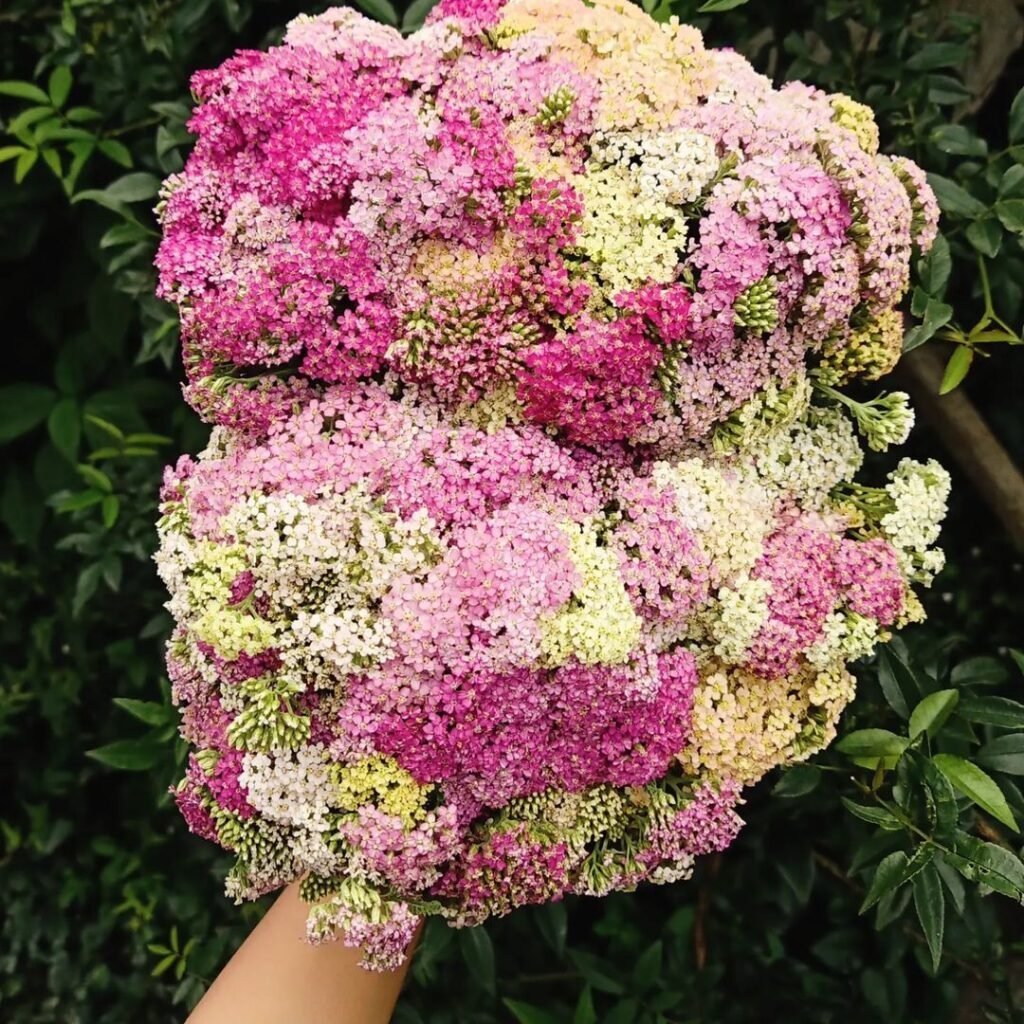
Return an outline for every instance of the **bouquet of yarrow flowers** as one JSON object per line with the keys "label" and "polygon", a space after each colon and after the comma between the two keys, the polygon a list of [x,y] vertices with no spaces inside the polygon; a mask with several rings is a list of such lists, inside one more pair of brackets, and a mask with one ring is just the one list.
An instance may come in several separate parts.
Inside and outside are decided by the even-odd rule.
{"label": "bouquet of yarrow flowers", "polygon": [[868,108],[795,82],[777,89],[734,52],[705,50],[698,32],[673,20],[661,25],[623,0],[441,0],[423,29],[406,38],[345,8],[295,20],[270,52],[244,52],[193,78],[195,152],[161,192],[160,293],[180,306],[188,400],[215,426],[207,450],[166,472],[158,560],[176,623],[167,662],[192,757],[175,796],[190,828],[233,852],[228,894],[247,900],[301,878],[311,940],[340,935],[378,969],[399,964],[421,914],[469,926],[518,906],[686,879],[697,856],[725,849],[737,834],[742,790],[776,766],[804,760],[830,742],[855,685],[846,665],[923,613],[916,593],[943,565],[935,544],[949,486],[942,467],[903,459],[873,483],[857,479],[865,452],[902,444],[913,421],[903,393],[854,400],[845,386],[885,375],[900,355],[909,261],[936,236],[937,206],[917,165],[882,155]]}

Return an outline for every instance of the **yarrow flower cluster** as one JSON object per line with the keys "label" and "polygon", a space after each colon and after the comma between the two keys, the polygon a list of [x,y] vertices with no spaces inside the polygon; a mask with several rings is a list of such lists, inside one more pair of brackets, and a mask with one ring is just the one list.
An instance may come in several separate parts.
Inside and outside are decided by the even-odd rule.
{"label": "yarrow flower cluster", "polygon": [[855,482],[864,453],[903,443],[913,420],[903,394],[857,402],[839,388],[883,375],[896,362],[910,254],[935,238],[937,206],[917,166],[878,154],[878,133],[867,107],[796,83],[777,90],[735,53],[705,50],[698,32],[615,0],[441,0],[423,29],[407,38],[343,8],[295,21],[270,52],[245,52],[194,78],[196,150],[161,195],[160,293],[180,306],[189,401],[215,425],[208,450],[167,470],[157,559],[177,625],[167,657],[184,736],[195,748],[176,796],[189,827],[235,854],[227,890],[245,900],[301,877],[312,940],[341,935],[379,969],[400,963],[420,914],[468,926],[521,905],[687,878],[695,857],[727,846],[738,831],[742,787],[827,745],[854,686],[846,665],[922,612],[913,588],[942,568],[936,541],[949,483],[940,466],[902,460],[884,487]]}

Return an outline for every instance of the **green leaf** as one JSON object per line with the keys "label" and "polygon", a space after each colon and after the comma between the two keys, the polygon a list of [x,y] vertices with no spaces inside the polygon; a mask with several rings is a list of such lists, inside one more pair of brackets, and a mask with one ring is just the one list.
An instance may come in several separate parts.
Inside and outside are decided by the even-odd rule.
{"label": "green leaf", "polygon": [[885,895],[890,892],[894,892],[905,881],[904,874],[907,868],[909,861],[905,852],[899,850],[890,854],[879,863],[876,869],[864,900],[858,913],[863,914],[873,906]]}
{"label": "green leaf", "polygon": [[934,836],[944,840],[952,835],[958,823],[960,814],[953,789],[948,779],[940,772],[931,759],[915,755],[914,766],[919,772],[924,785],[924,792],[929,820]]}
{"label": "green leaf", "polygon": [[953,314],[953,307],[949,304],[928,296],[922,316],[922,323],[908,331],[904,339],[903,352],[909,352],[930,340],[938,330],[949,322]]}
{"label": "green leaf", "polygon": [[936,42],[928,44],[912,54],[905,64],[907,70],[920,71],[932,70],[945,67],[958,68],[962,67],[970,55],[968,48],[959,43],[943,42]]}
{"label": "green leaf", "polygon": [[580,994],[573,1017],[572,1024],[597,1024],[597,1017],[592,995],[592,991],[589,985],[585,985]]}
{"label": "green leaf", "polygon": [[888,645],[881,648],[878,653],[878,673],[879,683],[887,702],[899,716],[905,720],[909,718],[911,704],[920,697],[920,687],[912,671],[892,646]]}
{"label": "green leaf", "polygon": [[968,880],[980,883],[1019,902],[1024,904],[1024,865],[1016,855],[995,844],[983,841],[961,831],[957,835],[955,852],[946,852],[946,860]]}
{"label": "green leaf", "polygon": [[979,157],[985,157],[988,151],[988,147],[986,142],[963,125],[957,124],[944,124],[934,129],[931,135],[931,142],[942,151],[949,154]]}
{"label": "green leaf", "polygon": [[151,738],[133,740],[120,740],[85,752],[88,757],[114,769],[128,771],[144,771],[153,768],[158,762],[164,751],[163,747]]}
{"label": "green leaf", "polygon": [[876,767],[880,763],[885,767],[892,767],[908,745],[908,739],[884,729],[870,728],[853,732],[843,737],[836,745],[836,749],[845,754],[856,763],[866,767]]}
{"label": "green leaf", "polygon": [[1003,824],[1015,831],[1019,831],[1006,799],[997,785],[982,769],[960,757],[951,754],[941,753],[934,756],[932,760],[935,765],[956,789]]}
{"label": "green leaf", "polygon": [[909,733],[912,740],[925,731],[930,738],[935,737],[956,707],[959,700],[959,690],[947,689],[934,692],[921,700],[910,716]]}
{"label": "green leaf", "polygon": [[396,26],[398,22],[398,16],[392,4],[387,0],[355,0],[356,5],[368,15],[378,21],[391,26]]}
{"label": "green leaf", "polygon": [[519,1001],[505,998],[502,1001],[519,1024],[559,1024],[558,1019],[546,1011],[534,1005]]}
{"label": "green leaf", "polygon": [[943,212],[955,216],[968,217],[974,219],[983,215],[986,211],[985,205],[952,180],[936,174],[928,174],[928,181],[936,195]]}
{"label": "green leaf", "polygon": [[0,387],[0,443],[8,442],[32,430],[46,419],[57,399],[57,393],[51,388],[33,384],[23,383]]}
{"label": "green leaf", "polygon": [[1008,132],[1010,143],[1024,142],[1024,89],[1020,89],[1011,105],[1008,124]]}
{"label": "green leaf", "polygon": [[178,954],[174,952],[170,952],[159,961],[152,971],[150,976],[159,977],[173,964],[178,960]]}
{"label": "green leaf", "polygon": [[1024,198],[1024,167],[1019,164],[1015,164],[1008,168],[1000,181],[998,191],[1000,198],[1008,199],[1015,198]]}
{"label": "green leaf", "polygon": [[1005,683],[1008,679],[1008,669],[1004,662],[999,658],[988,656],[980,656],[966,659],[955,666],[951,674],[951,682],[959,686],[966,685],[999,685]]}
{"label": "green leaf", "polygon": [[975,756],[977,761],[990,769],[1012,775],[1024,775],[1024,733],[1015,733],[996,738],[982,746]]}
{"label": "green leaf", "polygon": [[[34,547],[37,541],[45,518],[41,510],[42,501],[38,486],[25,467],[12,465],[8,467],[0,494],[0,519],[7,527],[15,539],[26,546]],[[0,818],[0,829],[4,823]]]}
{"label": "green leaf", "polygon": [[1024,704],[1008,698],[996,696],[984,697],[963,696],[957,708],[957,714],[965,720],[979,724],[997,726],[1005,728],[1024,728]]}
{"label": "green leaf", "polygon": [[970,92],[960,80],[948,75],[929,75],[928,80],[928,97],[931,102],[938,105],[950,105],[962,103],[972,98]]}
{"label": "green leaf", "polygon": [[821,779],[821,770],[814,765],[804,764],[797,764],[783,771],[782,775],[772,790],[772,796],[784,798],[798,798],[808,794],[816,788]]}
{"label": "green leaf", "polygon": [[707,0],[698,9],[698,13],[710,13],[731,10],[743,5],[749,0]]}
{"label": "green leaf", "polygon": [[101,249],[124,245],[134,244],[147,238],[149,233],[146,228],[136,223],[118,223],[107,230],[101,238],[99,244]]}
{"label": "green leaf", "polygon": [[[51,117],[53,113],[53,108],[48,106],[33,106],[24,109],[7,124],[7,132],[19,138],[22,132],[45,118]],[[28,141],[32,138],[31,134],[27,134],[24,141]]]}
{"label": "green leaf", "polygon": [[623,984],[613,976],[612,968],[598,957],[580,950],[569,949],[568,956],[584,978],[594,989],[612,994],[622,994],[625,990]]}
{"label": "green leaf", "polygon": [[104,190],[104,194],[111,199],[120,202],[128,203],[140,201],[152,198],[158,194],[161,182],[156,176],[147,172],[134,172],[117,179]]}
{"label": "green leaf", "polygon": [[884,808],[861,805],[842,796],[841,801],[848,811],[856,817],[864,821],[890,831],[898,831],[903,827],[896,817],[890,812]]}
{"label": "green leaf", "polygon": [[1024,198],[1014,198],[1012,199],[1000,199],[995,206],[995,212],[1001,224],[1009,231],[1016,233],[1024,232]]}
{"label": "green leaf", "polygon": [[544,904],[535,908],[533,912],[539,930],[545,941],[555,955],[561,959],[564,955],[568,922],[565,904],[561,901]]}
{"label": "green leaf", "polygon": [[112,528],[115,524],[119,515],[120,509],[120,500],[116,495],[108,494],[102,499],[101,506],[101,516],[103,525],[107,529]]}
{"label": "green leaf", "polygon": [[161,446],[173,444],[173,439],[165,435],[149,433],[133,433],[124,438],[127,446],[138,445],[148,445]]}
{"label": "green leaf", "polygon": [[73,123],[83,123],[99,119],[103,116],[100,111],[86,106],[77,106],[71,108],[64,113],[67,120]]}
{"label": "green leaf", "polygon": [[637,1000],[630,998],[621,1000],[607,1013],[604,1016],[602,1024],[633,1024],[635,1019],[638,1006]]}
{"label": "green leaf", "polygon": [[39,158],[39,149],[30,149],[23,153],[18,158],[15,165],[14,178],[16,184],[21,184]]}
{"label": "green leaf", "polygon": [[97,427],[122,444],[125,440],[125,435],[123,431],[114,424],[107,420],[91,413],[86,413],[85,416],[86,421]]}
{"label": "green leaf", "polygon": [[934,865],[949,894],[951,900],[958,915],[963,915],[966,903],[966,892],[960,875],[956,869],[948,863],[944,855],[934,860]]}
{"label": "green leaf", "polygon": [[907,882],[913,879],[933,861],[936,853],[936,847],[930,841],[916,847],[903,872],[902,881]]}
{"label": "green leaf", "polygon": [[69,95],[72,83],[72,74],[70,68],[65,65],[61,65],[53,69],[49,77],[48,84],[49,99],[56,108],[61,108]]}
{"label": "green leaf", "polygon": [[81,436],[82,414],[78,401],[72,398],[64,398],[57,402],[50,411],[47,422],[49,435],[54,445],[69,462],[76,462]]}
{"label": "green leaf", "polygon": [[951,273],[952,261],[948,242],[944,235],[939,234],[936,239],[930,251],[917,262],[917,272],[922,286],[932,297],[941,295],[947,284]]}
{"label": "green leaf", "polygon": [[49,104],[50,100],[47,94],[39,87],[29,82],[6,80],[0,82],[0,95],[5,95],[41,104]]}
{"label": "green leaf", "polygon": [[91,563],[79,572],[72,601],[72,615],[77,618],[85,606],[94,595],[100,582],[102,567],[100,563]]}
{"label": "green leaf", "polygon": [[934,864],[928,864],[913,880],[913,897],[918,919],[927,942],[932,962],[932,973],[936,974],[941,959],[944,936],[945,901],[940,876]]}
{"label": "green leaf", "polygon": [[107,494],[111,493],[113,489],[113,485],[110,478],[107,474],[93,466],[82,463],[75,467],[84,480],[98,490]]}
{"label": "green leaf", "polygon": [[60,156],[56,150],[51,148],[39,150],[41,157],[48,167],[51,169],[58,179],[63,179],[63,171]]}
{"label": "green leaf", "polygon": [[91,141],[87,143],[75,142],[69,144],[68,149],[74,154],[64,182],[66,192],[69,196],[73,196],[79,175],[95,149],[95,143]]}
{"label": "green leaf", "polygon": [[118,697],[113,699],[114,704],[137,719],[150,726],[160,726],[165,724],[173,718],[173,712],[165,705],[155,702],[139,700],[131,698]]}
{"label": "green leaf", "polygon": [[655,983],[661,974],[663,954],[663,943],[659,940],[650,945],[640,956],[637,960],[633,972],[633,983],[636,989],[642,992],[649,990]]}
{"label": "green leaf", "polygon": [[125,145],[118,141],[113,139],[102,139],[97,143],[97,147],[101,153],[122,166],[127,168],[132,166],[132,158],[130,152]]}
{"label": "green leaf", "polygon": [[81,510],[101,503],[104,497],[102,493],[93,489],[88,489],[80,492],[62,497],[55,501],[54,506],[59,513],[66,513]]}
{"label": "green leaf", "polygon": [[995,257],[1001,248],[1003,233],[999,220],[993,217],[989,216],[973,222],[966,229],[966,236],[976,250],[989,258]]}
{"label": "green leaf", "polygon": [[478,985],[490,993],[494,993],[496,988],[496,978],[494,949],[489,935],[483,925],[459,930],[459,946],[462,957]]}
{"label": "green leaf", "polygon": [[946,365],[939,391],[939,395],[945,395],[953,391],[965,378],[973,361],[974,355],[973,349],[959,344],[953,352]]}
{"label": "green leaf", "polygon": [[421,28],[426,17],[437,4],[438,0],[414,0],[405,11],[401,25],[403,33],[411,33]]}

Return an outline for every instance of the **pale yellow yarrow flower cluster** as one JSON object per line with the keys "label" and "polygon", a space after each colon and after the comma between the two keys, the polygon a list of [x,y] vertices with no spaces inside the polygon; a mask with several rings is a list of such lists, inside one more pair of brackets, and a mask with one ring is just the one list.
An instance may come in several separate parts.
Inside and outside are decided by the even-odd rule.
{"label": "pale yellow yarrow flower cluster", "polygon": [[425,803],[435,787],[418,784],[410,773],[401,768],[393,758],[375,755],[348,765],[333,763],[329,766],[333,790],[331,802],[338,810],[354,812],[364,805],[372,804],[385,813],[400,818],[405,827],[410,828],[426,816]]}
{"label": "pale yellow yarrow flower cluster", "polygon": [[676,17],[661,25],[628,0],[596,0],[583,6],[572,0],[512,0],[503,8],[502,19],[491,35],[500,46],[513,46],[520,37],[528,34],[550,41],[552,55],[568,60],[582,71],[593,75],[600,87],[601,100],[597,127],[613,129],[659,129],[675,123],[676,115],[707,91],[711,78],[711,62],[698,29],[679,24]]}
{"label": "pale yellow yarrow flower cluster", "polygon": [[565,665],[572,657],[585,665],[612,665],[624,663],[640,642],[642,623],[632,605],[621,576],[616,555],[611,549],[599,545],[598,531],[593,524],[570,524],[562,526],[569,542],[569,556],[579,577],[579,581],[567,606],[541,621],[541,651],[546,664],[553,666]]}
{"label": "pale yellow yarrow flower cluster", "polygon": [[191,549],[190,565],[183,574],[184,592],[178,603],[187,607],[194,634],[197,639],[212,646],[223,657],[231,661],[243,654],[255,654],[273,644],[280,632],[278,623],[250,615],[247,610],[231,607],[231,581],[248,566],[243,545],[223,545],[208,541],[197,541],[187,546]]}
{"label": "pale yellow yarrow flower cluster", "polygon": [[779,764],[805,759],[831,741],[839,714],[853,694],[854,680],[839,662],[820,670],[810,665],[786,679],[767,680],[743,669],[708,665],[695,696],[693,719],[693,742],[679,757],[684,769],[698,775],[732,779],[751,785]]}

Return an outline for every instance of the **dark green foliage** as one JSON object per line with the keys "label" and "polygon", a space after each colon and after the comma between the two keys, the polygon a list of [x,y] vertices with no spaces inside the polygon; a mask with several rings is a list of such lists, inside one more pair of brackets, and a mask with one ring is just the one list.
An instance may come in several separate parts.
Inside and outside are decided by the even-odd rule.
{"label": "dark green foliage", "polygon": [[[180,167],[187,147],[188,74],[244,46],[266,45],[305,4],[234,0],[69,0],[60,6],[8,0],[0,11],[0,311],[7,341],[0,401],[0,637],[0,1019],[11,1024],[158,1024],[180,1020],[260,913],[233,907],[220,895],[223,858],[186,833],[167,793],[184,760],[161,666],[168,621],[150,559],[161,461],[201,446],[205,431],[181,402],[175,314],[152,296],[153,201],[159,179]],[[861,668],[861,693],[844,721],[843,740],[811,766],[794,767],[754,789],[744,813],[749,824],[732,851],[701,863],[692,883],[534,909],[462,934],[430,923],[397,1019],[402,1024],[745,1022],[946,1022],[978,991],[994,1021],[1021,1020],[1011,998],[1024,871],[1016,855],[1023,812],[1024,739],[1020,560],[987,524],[967,481],[959,479],[947,542],[951,562],[930,600],[931,619]],[[922,0],[658,1],[644,4],[656,17],[694,19],[716,44],[740,45],[771,75],[806,79],[870,102],[878,111],[885,148],[906,152],[931,170],[946,212],[943,240],[918,267],[913,307],[925,322],[908,337],[909,348],[937,335],[955,343],[946,383],[966,385],[1020,458],[1019,357],[1001,343],[1019,341],[1024,275],[1024,101],[1008,76],[975,120],[960,114],[969,95],[958,74],[974,45],[974,23]],[[359,3],[372,16],[414,28],[431,4]],[[938,454],[936,439],[921,431],[917,453]]]}

